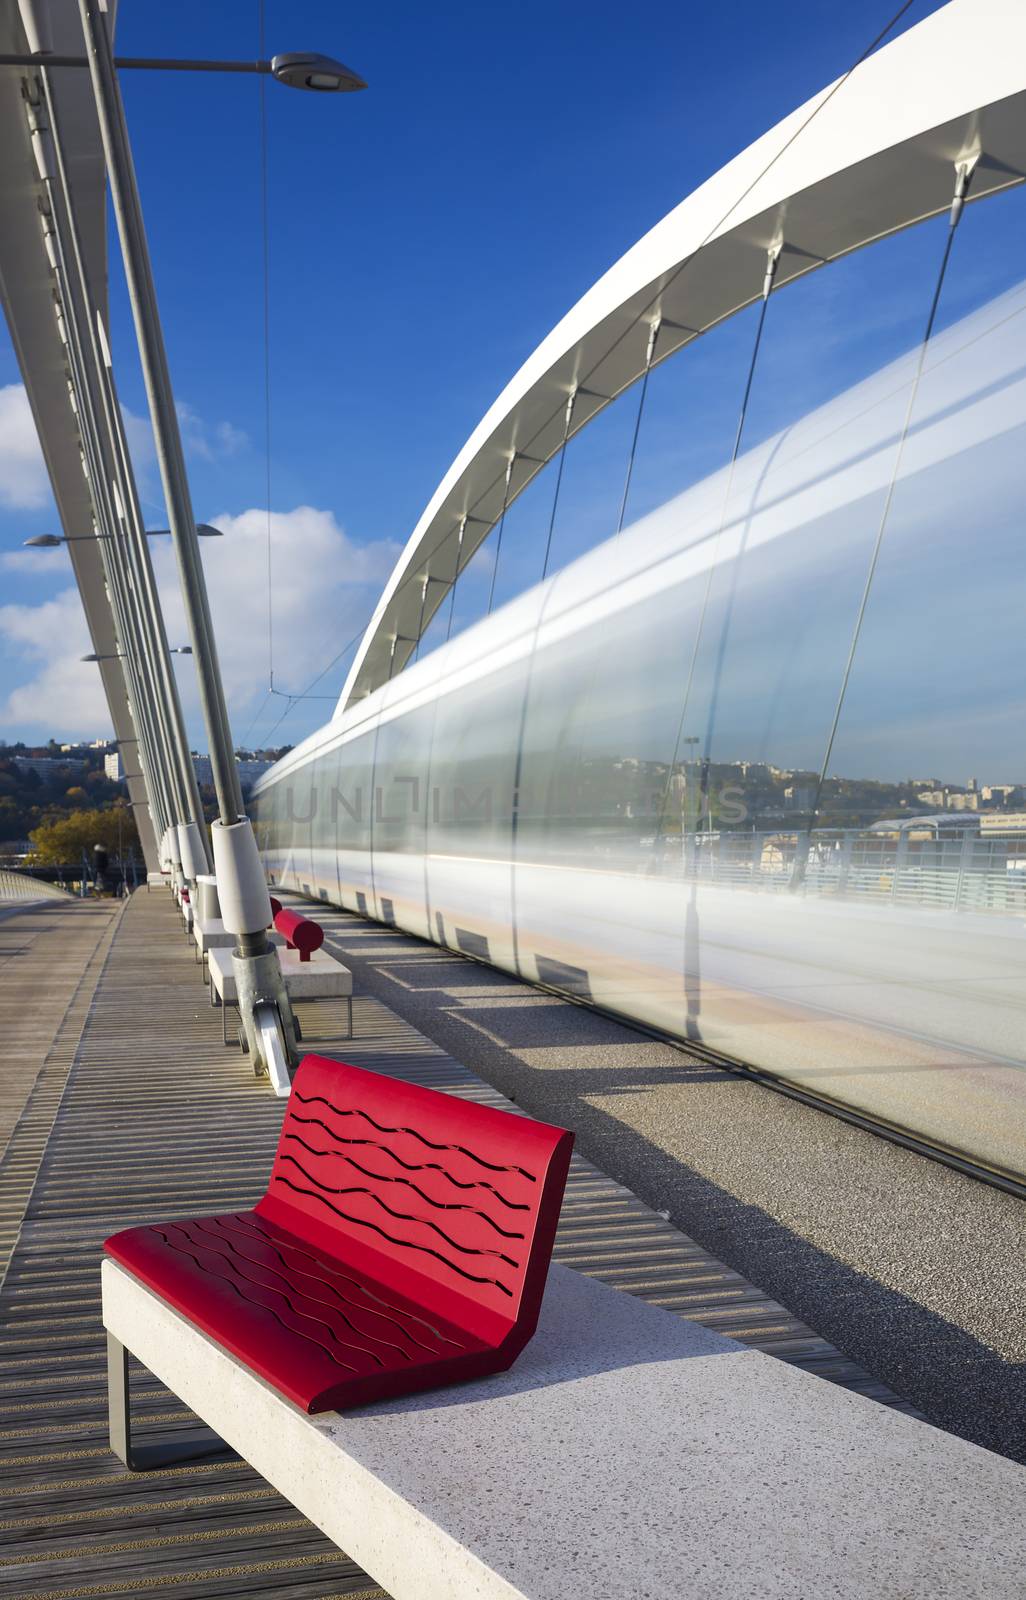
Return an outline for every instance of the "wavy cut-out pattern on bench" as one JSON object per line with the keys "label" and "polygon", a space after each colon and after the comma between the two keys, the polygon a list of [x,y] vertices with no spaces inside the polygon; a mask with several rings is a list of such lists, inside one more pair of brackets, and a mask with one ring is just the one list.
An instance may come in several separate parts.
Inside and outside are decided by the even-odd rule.
{"label": "wavy cut-out pattern on bench", "polygon": [[566,1131],[318,1057],[307,1057],[297,1072],[266,1193],[254,1211],[167,1222],[129,1230],[106,1241],[109,1253],[307,1412],[343,1407],[501,1370],[512,1362],[535,1330],[573,1139]]}

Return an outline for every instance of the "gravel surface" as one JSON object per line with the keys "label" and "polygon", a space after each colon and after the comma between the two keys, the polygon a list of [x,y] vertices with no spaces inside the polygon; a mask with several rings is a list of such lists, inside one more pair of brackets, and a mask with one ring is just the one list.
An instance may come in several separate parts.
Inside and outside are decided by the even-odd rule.
{"label": "gravel surface", "polygon": [[378,925],[321,908],[324,925],[353,971],[356,990],[376,995],[436,1043],[535,1115],[573,1127],[581,1152],[889,1385],[938,1425],[1017,1460],[1026,1460],[1026,1202],[735,1074],[712,1067],[613,1020],[548,995],[503,974]]}

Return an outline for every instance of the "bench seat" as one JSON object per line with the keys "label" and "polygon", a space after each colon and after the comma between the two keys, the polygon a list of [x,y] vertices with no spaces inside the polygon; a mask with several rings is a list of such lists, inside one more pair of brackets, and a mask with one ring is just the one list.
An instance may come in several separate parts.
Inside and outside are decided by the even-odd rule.
{"label": "bench seat", "polygon": [[109,1253],[143,1281],[158,1286],[163,1298],[307,1413],[349,1406],[494,1370],[491,1348],[436,1313],[429,1321],[410,1300],[350,1263],[318,1250],[255,1211],[217,1215],[135,1229],[110,1241]]}
{"label": "bench seat", "polygon": [[1025,1469],[951,1435],[564,1267],[552,1266],[536,1336],[512,1369],[453,1389],[397,1398],[345,1414],[306,1415],[114,1261],[103,1266],[103,1321],[109,1331],[264,1478],[397,1600],[823,1600],[1020,1600],[1026,1555]]}
{"label": "bench seat", "polygon": [[509,1367],[534,1332],[573,1140],[564,1130],[326,1059],[308,1055],[297,1070],[267,1191],[254,1210],[134,1227],[107,1240],[107,1253],[305,1412],[344,1408]]}

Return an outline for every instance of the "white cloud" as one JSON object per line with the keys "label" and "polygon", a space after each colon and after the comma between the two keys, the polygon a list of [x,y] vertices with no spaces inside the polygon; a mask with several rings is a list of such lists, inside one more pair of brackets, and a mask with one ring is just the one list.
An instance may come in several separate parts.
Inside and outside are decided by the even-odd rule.
{"label": "white cloud", "polygon": [[70,564],[66,546],[59,550],[54,549],[44,550],[21,549],[3,553],[0,557],[0,570],[15,572],[24,576],[52,579],[62,571],[65,578]]}
{"label": "white cloud", "polygon": [[50,497],[49,479],[24,386],[18,383],[0,387],[0,504],[16,510],[31,510],[46,506]]}
{"label": "white cloud", "polygon": [[69,738],[91,735],[99,737],[112,728],[98,669],[80,660],[92,647],[78,589],[72,586],[39,605],[8,604],[0,607],[0,636],[10,650],[35,670],[28,681],[12,690],[0,707],[0,725],[40,729],[45,736],[62,734]]}
{"label": "white cloud", "polygon": [[155,466],[156,456],[154,440],[151,423],[148,415],[138,415],[122,404],[121,409],[126,438],[133,466],[137,474],[148,473]]}
{"label": "white cloud", "polygon": [[175,404],[184,447],[189,454],[204,461],[211,462],[236,455],[249,446],[249,440],[245,432],[227,421],[220,421],[213,425],[208,424],[187,402],[180,401]]}
{"label": "white cloud", "polygon": [[[350,539],[329,511],[303,506],[270,517],[275,681],[284,690],[301,690],[370,616],[379,591],[399,553],[399,545],[385,541],[361,545]],[[110,725],[98,671],[78,659],[91,648],[76,588],[71,588],[40,604],[0,606],[0,642],[29,669],[27,679],[0,703],[0,725],[62,730],[68,736],[102,731]],[[260,509],[211,518],[225,537],[201,541],[222,675],[232,711],[238,718],[262,699],[267,687],[267,515]],[[151,547],[171,645],[188,643],[173,551],[167,539],[152,541]],[[179,675],[187,718],[201,740],[194,667],[185,657]],[[332,707],[326,701],[323,706],[325,721]],[[236,724],[236,738],[246,730]]]}
{"label": "white cloud", "polygon": [[[300,689],[328,662],[371,611],[380,589],[398,556],[400,546],[384,541],[361,545],[350,539],[330,512],[303,505],[287,513],[272,512],[270,520],[275,681],[285,689]],[[223,515],[210,519],[225,536],[201,542],[222,674],[229,700],[242,708],[267,689],[268,611],[267,513],[255,508],[237,516]],[[160,540],[155,562],[171,644],[185,641],[187,637],[171,542]]]}

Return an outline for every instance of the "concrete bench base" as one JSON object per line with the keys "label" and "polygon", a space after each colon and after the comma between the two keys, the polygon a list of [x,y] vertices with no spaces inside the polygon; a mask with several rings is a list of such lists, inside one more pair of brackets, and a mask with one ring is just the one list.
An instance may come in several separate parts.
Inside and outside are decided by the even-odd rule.
{"label": "concrete bench base", "polygon": [[223,922],[219,919],[204,919],[197,917],[193,925],[193,935],[197,950],[197,959],[202,960],[210,949],[217,948],[231,949],[235,943],[235,936],[224,928]]}
{"label": "concrete bench base", "polygon": [[[204,982],[208,981],[207,964],[210,950],[219,949],[231,952],[236,943],[236,936],[226,930],[221,919],[203,919],[197,916],[194,920],[191,935],[196,946],[196,960],[203,968]],[[280,948],[284,947],[285,942],[281,935],[269,929],[267,936],[270,943]]]}
{"label": "concrete bench base", "polygon": [[649,1600],[827,1600],[1019,1600],[1026,1553],[1025,1472],[1012,1463],[566,1269],[552,1266],[537,1335],[511,1370],[498,1376],[352,1411],[309,1417],[281,1397],[124,1270],[110,1261],[103,1263],[103,1321],[110,1333],[397,1600],[610,1600],[643,1595]]}
{"label": "concrete bench base", "polygon": [[[304,963],[297,952],[282,945],[280,934],[274,939],[279,942],[278,955],[289,997],[292,1001],[335,998],[346,998],[348,1007],[348,1033],[352,1037],[352,973],[342,963],[322,950],[315,951]],[[214,945],[207,950],[207,959],[212,1004],[220,1001],[222,1008],[222,1028],[224,1043],[228,1044],[226,1020],[227,1006],[237,1007],[237,987],[231,950]]]}

